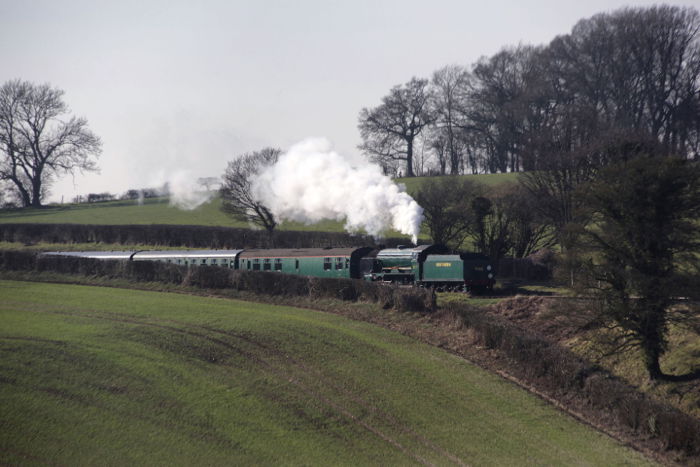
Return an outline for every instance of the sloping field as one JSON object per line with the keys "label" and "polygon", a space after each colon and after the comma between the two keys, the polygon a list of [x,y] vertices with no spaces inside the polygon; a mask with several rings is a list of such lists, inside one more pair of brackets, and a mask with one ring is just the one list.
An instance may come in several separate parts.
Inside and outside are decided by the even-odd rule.
{"label": "sloping field", "polygon": [[536,398],[454,356],[379,327],[324,313],[230,300],[106,288],[0,281],[0,465],[62,464],[67,465],[246,465],[255,464],[368,465],[452,465],[636,465],[646,463],[639,455],[548,406]]}
{"label": "sloping field", "polygon": [[[141,206],[136,201],[130,200],[88,204],[53,205],[40,208],[29,208],[13,210],[0,210],[0,223],[64,223],[118,225],[142,224],[198,225],[249,228],[247,223],[234,220],[220,210],[221,201],[218,197],[192,210],[181,209],[170,205],[168,198],[147,199]],[[343,224],[335,221],[325,221],[311,226],[299,223],[284,222],[278,228],[284,230],[298,230],[343,231]]]}
{"label": "sloping field", "polygon": [[[509,173],[486,174],[468,175],[463,175],[457,176],[460,178],[480,183],[487,186],[499,185],[503,183],[512,182],[516,182],[520,174],[521,173]],[[431,177],[415,177],[394,179],[396,183],[403,183],[406,187],[406,191],[411,194],[415,193],[426,180],[438,180],[441,176],[433,176]]]}
{"label": "sloping field", "polygon": [[[31,208],[12,210],[0,210],[0,223],[64,223],[117,225],[136,224],[163,224],[217,226],[249,228],[248,224],[234,220],[220,210],[221,202],[220,198],[216,197],[193,210],[180,209],[170,205],[167,198],[147,199],[141,206],[134,200],[103,202],[105,203],[53,205],[38,209]],[[293,222],[284,222],[278,227],[282,230],[306,230],[336,232],[342,232],[344,223],[329,220],[311,225]],[[462,177],[490,185],[516,180],[517,174],[466,175]],[[424,181],[435,177],[398,178],[397,182],[406,184],[408,193],[415,193]]]}

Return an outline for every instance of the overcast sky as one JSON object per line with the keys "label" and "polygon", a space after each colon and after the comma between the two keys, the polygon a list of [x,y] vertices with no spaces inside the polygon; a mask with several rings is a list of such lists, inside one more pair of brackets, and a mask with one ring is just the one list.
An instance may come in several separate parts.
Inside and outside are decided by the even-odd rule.
{"label": "overcast sky", "polygon": [[[546,44],[557,35],[569,32],[577,20],[624,6],[652,5],[653,1],[586,0],[372,1],[146,1],[36,1],[0,0],[0,83],[15,78],[51,84],[66,91],[64,97],[74,114],[88,118],[90,127],[102,140],[101,173],[65,179],[54,186],[51,200],[70,199],[76,194],[108,191],[119,194],[129,189],[156,185],[176,172],[186,171],[189,177],[220,176],[229,160],[242,153],[268,146],[286,147],[311,135],[329,138],[340,153],[358,152],[357,116],[361,108],[376,106],[392,86],[408,81],[412,76],[429,77],[434,70],[449,64],[470,65],[510,44]],[[700,7],[700,0],[675,3],[676,5]]]}

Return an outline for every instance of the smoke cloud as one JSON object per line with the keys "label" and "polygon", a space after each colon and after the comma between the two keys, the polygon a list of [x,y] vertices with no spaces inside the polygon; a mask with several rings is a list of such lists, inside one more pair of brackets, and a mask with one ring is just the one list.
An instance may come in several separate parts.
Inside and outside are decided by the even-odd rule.
{"label": "smoke cloud", "polygon": [[154,182],[155,185],[163,187],[160,191],[162,195],[169,196],[169,202],[171,206],[186,210],[192,210],[212,199],[215,194],[213,191],[207,191],[198,183],[197,178],[188,170],[181,169],[171,172],[167,172],[161,171]]}
{"label": "smoke cloud", "polygon": [[168,180],[168,188],[170,196],[170,204],[181,209],[192,210],[210,200],[213,196],[215,192],[206,191],[202,188],[190,172],[183,170],[172,173]]}
{"label": "smoke cloud", "polygon": [[380,237],[389,227],[410,236],[416,244],[423,217],[423,209],[404,191],[406,187],[397,185],[388,177],[382,174],[380,167],[358,158],[352,160],[333,151],[329,141],[321,138],[305,140],[293,146],[285,153],[281,155],[277,163],[263,170],[253,181],[253,194],[268,207],[278,219],[312,223],[325,219],[346,220],[345,229],[352,233],[362,229],[372,236]]}

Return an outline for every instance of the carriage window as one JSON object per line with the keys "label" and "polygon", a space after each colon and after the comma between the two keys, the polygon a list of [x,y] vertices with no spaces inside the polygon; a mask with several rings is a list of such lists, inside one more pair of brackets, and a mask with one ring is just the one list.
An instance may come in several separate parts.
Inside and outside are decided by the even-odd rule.
{"label": "carriage window", "polygon": [[176,264],[181,264],[181,260],[179,259],[178,258],[176,262],[178,263]]}
{"label": "carriage window", "polygon": [[332,268],[331,258],[324,258],[324,262],[323,269],[326,270],[331,270]]}
{"label": "carriage window", "polygon": [[253,260],[253,270],[260,270],[260,260],[256,258],[256,259]]}
{"label": "carriage window", "polygon": [[269,258],[265,258],[267,259],[264,259],[263,270],[271,270],[271,261]]}
{"label": "carriage window", "polygon": [[349,258],[345,258],[345,269],[349,269],[349,266],[350,262]]}
{"label": "carriage window", "polygon": [[201,264],[204,265],[205,265],[207,260],[205,259],[201,259]]}
{"label": "carriage window", "polygon": [[335,269],[338,270],[343,269],[343,258],[341,258],[339,257],[335,259]]}
{"label": "carriage window", "polygon": [[216,265],[217,263],[217,259],[212,259],[211,262],[212,265]]}
{"label": "carriage window", "polygon": [[282,260],[278,258],[274,260],[274,270],[277,271],[281,271],[282,269]]}
{"label": "carriage window", "polygon": [[299,260],[297,260],[299,259],[295,260],[295,269],[297,269],[298,271],[299,267]]}

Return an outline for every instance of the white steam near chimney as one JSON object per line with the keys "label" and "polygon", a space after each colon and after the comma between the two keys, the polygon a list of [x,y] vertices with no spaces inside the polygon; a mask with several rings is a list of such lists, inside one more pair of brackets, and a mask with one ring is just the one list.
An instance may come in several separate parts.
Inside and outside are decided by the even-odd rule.
{"label": "white steam near chimney", "polygon": [[423,209],[406,193],[403,185],[399,186],[381,172],[378,166],[359,158],[352,160],[333,151],[329,141],[322,138],[310,138],[296,144],[280,157],[277,163],[263,170],[253,181],[253,194],[268,207],[279,220],[288,220],[306,223],[314,223],[324,219],[346,220],[345,229],[353,233],[363,228],[370,235],[377,237],[390,228],[410,236],[416,244],[423,217]]}

